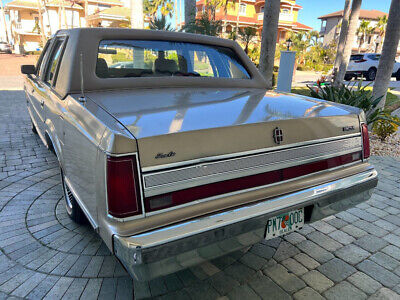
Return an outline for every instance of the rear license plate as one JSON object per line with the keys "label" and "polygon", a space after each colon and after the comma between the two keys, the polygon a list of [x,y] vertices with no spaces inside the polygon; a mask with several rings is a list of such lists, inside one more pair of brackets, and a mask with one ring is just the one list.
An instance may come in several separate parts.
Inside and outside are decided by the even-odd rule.
{"label": "rear license plate", "polygon": [[303,208],[292,211],[273,217],[267,221],[265,239],[270,239],[292,232],[299,229],[303,227],[304,223],[304,209]]}

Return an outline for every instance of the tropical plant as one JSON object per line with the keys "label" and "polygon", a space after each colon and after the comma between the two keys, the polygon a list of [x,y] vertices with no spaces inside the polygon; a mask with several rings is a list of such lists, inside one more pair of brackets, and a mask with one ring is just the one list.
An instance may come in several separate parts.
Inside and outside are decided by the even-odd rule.
{"label": "tropical plant", "polygon": [[397,132],[400,122],[400,118],[396,116],[392,116],[389,112],[382,112],[381,115],[386,117],[386,119],[380,119],[375,122],[372,127],[372,130],[380,139],[383,142],[390,136]]}
{"label": "tropical plant", "polygon": [[189,32],[207,35],[214,36],[218,36],[222,29],[222,21],[218,20],[214,20],[210,18],[210,13],[206,11],[205,12],[201,14],[200,18],[196,18],[194,22],[187,25],[185,25],[183,29],[187,32]]}
{"label": "tropical plant", "polygon": [[335,74],[335,78],[334,83],[337,86],[341,85],[344,79],[344,78],[350,58],[352,50],[352,46],[354,45],[354,41],[356,34],[357,27],[361,6],[362,0],[353,0],[352,3],[351,10],[349,18],[349,24],[346,36],[344,49],[343,50],[343,54],[338,68],[338,72]]}
{"label": "tropical plant", "polygon": [[359,37],[360,35],[358,51],[360,52],[363,44],[368,36],[374,32],[375,28],[370,26],[370,21],[362,20],[359,27],[358,26],[357,32],[356,32]]}
{"label": "tropical plant", "polygon": [[343,17],[341,23],[337,26],[340,26],[340,31],[339,40],[337,48],[337,53],[335,58],[334,67],[334,72],[337,73],[337,71],[341,63],[342,63],[345,45],[348,33],[349,20],[351,11],[350,8],[350,0],[345,0],[345,3]]}
{"label": "tropical plant", "polygon": [[172,0],[144,0],[143,5],[143,9],[145,14],[149,16],[150,16],[151,19],[154,19],[159,11],[160,11],[161,15],[164,16],[168,16],[172,17],[172,15],[174,11],[174,6]]}
{"label": "tropical plant", "polygon": [[151,20],[150,19],[149,27],[150,29],[155,30],[174,31],[170,23],[168,23],[165,16],[163,15],[160,17],[156,17]]}
{"label": "tropical plant", "polygon": [[381,53],[382,51],[383,40],[386,32],[387,20],[388,20],[386,15],[379,17],[378,18],[378,22],[375,28],[377,31],[378,29],[380,39],[375,50],[376,53]]}
{"label": "tropical plant", "polygon": [[350,83],[346,85],[342,83],[338,86],[329,84],[325,85],[318,84],[317,87],[313,86],[309,86],[311,97],[326,100],[359,108],[363,110],[367,117],[367,124],[372,124],[379,120],[388,120],[397,124],[400,125],[400,123],[387,116],[386,112],[381,109],[376,109],[383,96],[375,98],[371,90],[367,90],[368,84],[363,87],[361,80],[358,82]]}
{"label": "tropical plant", "polygon": [[280,10],[280,0],[268,0],[265,4],[263,20],[263,25],[261,41],[260,61],[259,66],[259,70],[264,76],[267,82],[266,88],[272,89],[273,85],[273,71],[275,54],[276,46],[276,41],[278,30],[278,26]]}
{"label": "tropical plant", "polygon": [[233,30],[230,32],[229,31],[228,38],[234,41],[237,40],[238,36],[237,32]]}
{"label": "tropical plant", "polygon": [[376,78],[374,84],[373,93],[375,97],[383,97],[377,108],[381,108],[385,106],[386,96],[389,84],[391,78],[396,55],[400,38],[400,0],[392,0],[390,8],[389,13],[386,29],[386,36],[384,42],[381,56],[379,62]]}
{"label": "tropical plant", "polygon": [[257,32],[255,28],[251,27],[246,27],[244,28],[240,28],[239,33],[238,31],[241,41],[243,42],[245,46],[244,50],[246,54],[248,54],[249,46],[249,45],[256,36],[256,34]]}

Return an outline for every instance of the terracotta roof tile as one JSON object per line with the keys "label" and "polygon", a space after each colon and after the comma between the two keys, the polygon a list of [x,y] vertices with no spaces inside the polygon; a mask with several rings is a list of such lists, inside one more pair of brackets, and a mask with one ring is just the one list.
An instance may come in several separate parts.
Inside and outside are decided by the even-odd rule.
{"label": "terracotta roof tile", "polygon": [[20,7],[28,8],[37,9],[38,7],[37,1],[23,0],[15,0],[6,4],[6,6],[7,8]]}
{"label": "terracotta roof tile", "polygon": [[[376,10],[367,10],[361,9],[360,12],[360,19],[378,19],[378,17],[387,16],[388,16],[388,13]],[[343,10],[335,12],[325,15],[321,16],[317,19],[325,19],[333,17],[342,17],[343,15]]]}
{"label": "terracotta roof tile", "polygon": [[313,28],[306,25],[298,22],[294,22],[293,25],[294,25],[293,29],[305,30],[309,31],[313,29]]}

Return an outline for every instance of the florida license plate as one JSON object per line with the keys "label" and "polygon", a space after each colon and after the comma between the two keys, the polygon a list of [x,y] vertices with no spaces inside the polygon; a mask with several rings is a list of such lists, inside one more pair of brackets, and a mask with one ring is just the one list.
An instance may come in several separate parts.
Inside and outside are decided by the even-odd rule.
{"label": "florida license plate", "polygon": [[304,209],[303,208],[292,211],[276,216],[272,218],[267,221],[265,239],[271,239],[294,231],[299,229],[303,227],[304,223]]}

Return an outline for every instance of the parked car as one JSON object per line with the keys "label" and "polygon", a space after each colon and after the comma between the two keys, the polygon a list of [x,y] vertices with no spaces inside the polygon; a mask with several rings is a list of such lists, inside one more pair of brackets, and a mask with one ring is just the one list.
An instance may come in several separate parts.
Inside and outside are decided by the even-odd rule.
{"label": "parked car", "polygon": [[2,41],[0,41],[0,52],[7,53],[11,54],[12,52],[12,47],[9,43]]}
{"label": "parked car", "polygon": [[[355,54],[351,55],[349,64],[346,73],[345,80],[350,80],[353,78],[361,77],[365,77],[369,81],[374,81],[376,76],[377,70],[379,63],[379,61],[381,54],[369,53],[362,54]],[[396,61],[394,65],[393,70],[392,77],[395,77],[397,81],[400,81],[400,63]]]}
{"label": "parked car", "polygon": [[[68,215],[78,223],[86,218],[135,280],[147,280],[183,269],[259,242],[300,229],[304,225],[344,210],[368,199],[377,183],[377,173],[369,161],[369,138],[364,114],[360,109],[302,96],[267,91],[265,79],[236,42],[209,36],[160,31],[100,28],[60,30],[46,45],[36,66],[24,65],[21,69],[25,77],[24,87],[33,128],[45,145],[55,153],[58,159]],[[125,68],[111,67],[118,61],[134,61],[133,67]]]}

